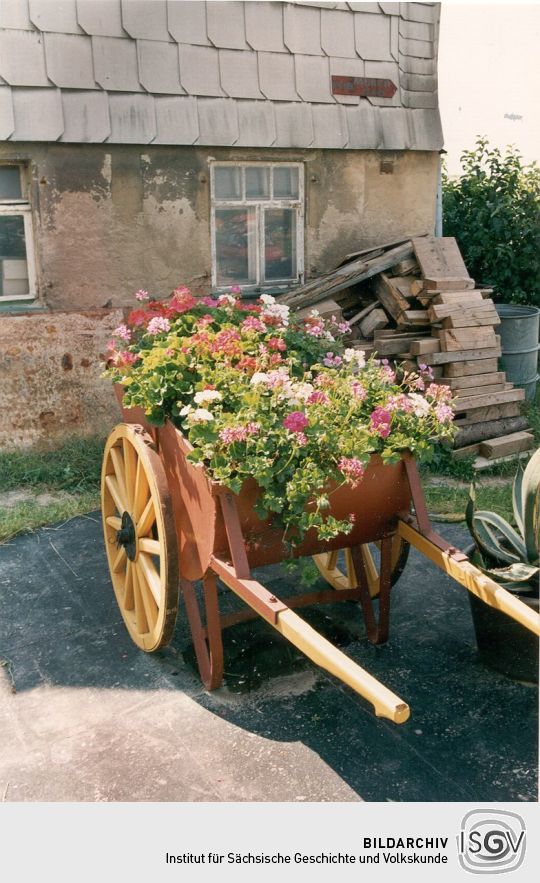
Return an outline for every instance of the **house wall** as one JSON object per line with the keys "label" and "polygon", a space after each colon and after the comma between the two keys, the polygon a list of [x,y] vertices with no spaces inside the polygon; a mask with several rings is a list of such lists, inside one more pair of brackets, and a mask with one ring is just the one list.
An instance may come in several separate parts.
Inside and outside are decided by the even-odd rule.
{"label": "house wall", "polygon": [[0,145],[0,161],[28,161],[38,280],[38,312],[14,316],[0,313],[0,351],[2,358],[2,388],[0,404],[0,447],[52,444],[62,436],[105,431],[118,417],[110,389],[100,376],[100,358],[111,330],[121,321],[119,308],[132,304],[133,292],[142,287],[161,298],[179,284],[189,284],[195,292],[209,292],[211,279],[209,159],[305,162],[306,195],[305,264],[307,277],[320,274],[336,265],[348,253],[373,244],[434,229],[438,158],[437,152],[324,150],[239,148],[145,147],[126,145],[5,144]]}

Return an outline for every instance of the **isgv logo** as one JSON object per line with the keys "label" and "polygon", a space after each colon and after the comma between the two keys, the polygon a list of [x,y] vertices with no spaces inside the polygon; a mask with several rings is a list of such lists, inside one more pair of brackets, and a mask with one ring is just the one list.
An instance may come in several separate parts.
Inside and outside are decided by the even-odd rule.
{"label": "isgv logo", "polygon": [[457,839],[459,860],[463,869],[472,873],[502,873],[515,870],[523,862],[526,846],[526,833],[524,821],[518,814],[500,810],[475,810],[466,814],[462,821],[460,833]]}

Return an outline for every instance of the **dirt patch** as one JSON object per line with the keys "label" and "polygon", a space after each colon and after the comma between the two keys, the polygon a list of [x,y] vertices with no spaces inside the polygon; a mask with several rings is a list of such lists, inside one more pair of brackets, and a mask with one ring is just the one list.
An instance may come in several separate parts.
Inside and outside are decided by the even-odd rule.
{"label": "dirt patch", "polygon": [[14,508],[18,505],[24,503],[31,502],[36,505],[43,507],[69,499],[71,495],[65,491],[53,492],[44,492],[38,493],[22,488],[5,492],[2,496],[1,503],[3,508],[10,509]]}
{"label": "dirt patch", "polygon": [[[470,486],[471,482],[468,480],[459,479],[447,476],[439,476],[434,475],[423,477],[422,482],[424,486],[439,487],[449,487],[468,490]],[[481,483],[483,487],[503,487],[510,486],[513,480],[512,478],[501,476],[481,476]]]}

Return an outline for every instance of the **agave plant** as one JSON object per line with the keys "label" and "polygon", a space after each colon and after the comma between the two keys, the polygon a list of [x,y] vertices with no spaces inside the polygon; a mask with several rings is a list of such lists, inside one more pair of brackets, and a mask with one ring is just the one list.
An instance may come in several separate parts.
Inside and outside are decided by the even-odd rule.
{"label": "agave plant", "polygon": [[513,486],[513,510],[517,531],[497,513],[476,509],[475,483],[471,485],[466,513],[467,525],[476,545],[475,558],[482,571],[511,591],[538,594],[540,558],[540,447],[529,461],[525,471],[519,463]]}

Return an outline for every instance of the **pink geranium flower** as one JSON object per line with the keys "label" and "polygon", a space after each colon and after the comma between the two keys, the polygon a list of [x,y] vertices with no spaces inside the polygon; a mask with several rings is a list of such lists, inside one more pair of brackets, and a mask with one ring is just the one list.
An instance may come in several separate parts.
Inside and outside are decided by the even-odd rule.
{"label": "pink geranium flower", "polygon": [[387,410],[381,407],[377,407],[372,413],[370,419],[371,429],[377,432],[378,435],[383,438],[387,438],[390,433],[391,413]]}
{"label": "pink geranium flower", "polygon": [[140,289],[135,293],[135,297],[138,301],[143,302],[147,301],[151,298],[150,297],[149,293],[145,290],[144,289]]}
{"label": "pink geranium flower", "polygon": [[158,316],[151,319],[147,327],[147,332],[152,335],[155,335],[164,332],[168,332],[170,329],[170,322],[166,317],[162,317]]}
{"label": "pink geranium flower", "polygon": [[293,411],[283,420],[284,427],[289,430],[296,433],[302,432],[309,422],[305,413],[301,411]]}
{"label": "pink geranium flower", "polygon": [[127,326],[122,323],[113,331],[114,335],[124,341],[129,342],[131,339],[131,332]]}
{"label": "pink geranium flower", "polygon": [[353,486],[357,484],[363,476],[365,468],[362,462],[356,458],[352,458],[342,457],[338,463],[338,467],[340,470],[346,477]]}

